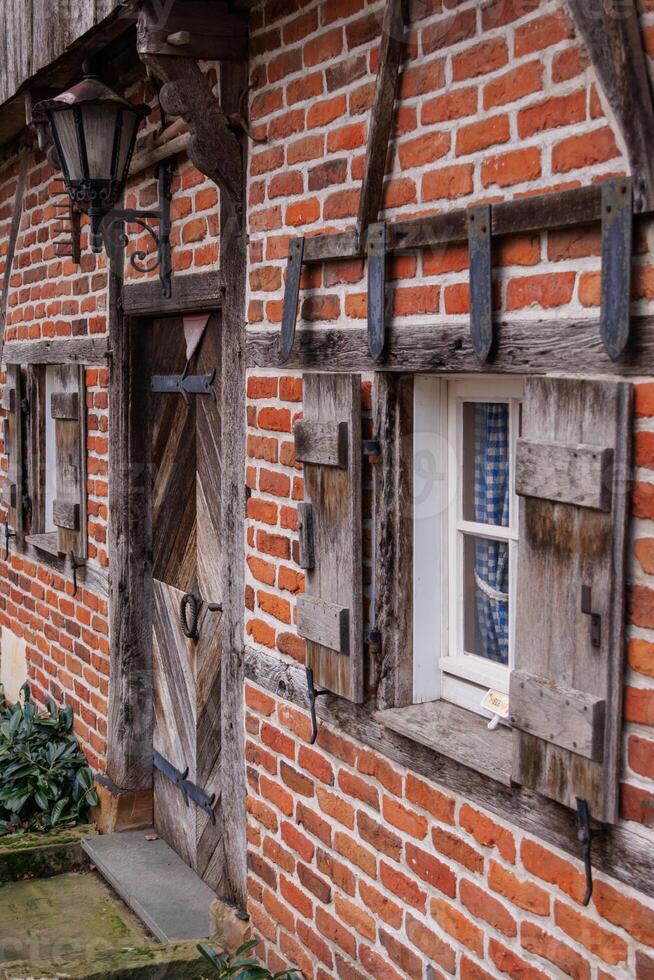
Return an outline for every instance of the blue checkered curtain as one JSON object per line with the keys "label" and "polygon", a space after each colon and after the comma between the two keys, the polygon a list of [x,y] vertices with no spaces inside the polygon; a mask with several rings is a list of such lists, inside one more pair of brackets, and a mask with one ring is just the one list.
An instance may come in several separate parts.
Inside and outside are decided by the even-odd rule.
{"label": "blue checkered curtain", "polygon": [[[507,404],[482,403],[475,406],[475,475],[474,500],[476,521],[490,525],[507,527],[509,522],[509,413]],[[509,556],[508,543],[481,539],[475,542],[476,607],[481,649],[476,652],[489,659],[504,664],[508,664],[508,640],[509,618],[508,600]]]}

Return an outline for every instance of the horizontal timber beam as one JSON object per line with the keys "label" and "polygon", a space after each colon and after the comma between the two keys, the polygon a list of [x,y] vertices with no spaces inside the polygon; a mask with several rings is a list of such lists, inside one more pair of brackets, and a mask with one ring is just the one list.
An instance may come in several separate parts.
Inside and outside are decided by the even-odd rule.
{"label": "horizontal timber beam", "polygon": [[210,311],[219,309],[222,305],[224,295],[223,280],[219,270],[185,275],[173,275],[171,279],[171,296],[167,299],[163,294],[159,279],[141,282],[131,282],[124,284],[122,292],[123,311],[130,316],[163,316],[191,312],[195,310]]}
{"label": "horizontal timber beam", "polygon": [[[318,718],[344,734],[375,750],[392,761],[427,779],[435,781],[451,792],[460,794],[470,801],[515,824],[523,830],[579,859],[582,855],[575,812],[533,792],[520,787],[508,788],[444,756],[386,728],[374,716],[374,706],[358,706],[332,694],[315,701]],[[646,839],[621,827],[612,827],[593,844],[594,867],[626,884],[649,894],[654,874],[654,852]],[[306,679],[304,668],[262,651],[245,648],[245,676],[274,695],[308,710]]]}
{"label": "horizontal timber beam", "polygon": [[[491,227],[493,236],[527,233],[588,223],[599,220],[601,216],[601,185],[591,186],[497,203],[491,206]],[[388,223],[386,250],[392,252],[451,243],[468,242],[467,209],[457,209],[450,212]],[[366,256],[365,233],[360,236],[353,230],[309,237],[305,242],[303,262],[310,263]]]}
{"label": "horizontal timber beam", "polygon": [[105,364],[109,353],[107,337],[80,337],[44,339],[30,341],[9,341],[4,345],[3,362],[7,364],[53,364],[58,363]]}
{"label": "horizontal timber beam", "polygon": [[374,362],[369,353],[367,329],[349,326],[298,330],[291,358],[281,364],[279,330],[249,331],[247,339],[247,367],[327,370],[349,372],[377,370],[407,372],[543,374],[558,372],[592,376],[602,374],[636,376],[654,373],[654,316],[632,318],[630,345],[617,363],[610,359],[601,339],[599,319],[522,320],[496,323],[495,344],[486,363],[479,360],[470,342],[468,322],[397,326],[388,329],[385,352],[381,362]]}

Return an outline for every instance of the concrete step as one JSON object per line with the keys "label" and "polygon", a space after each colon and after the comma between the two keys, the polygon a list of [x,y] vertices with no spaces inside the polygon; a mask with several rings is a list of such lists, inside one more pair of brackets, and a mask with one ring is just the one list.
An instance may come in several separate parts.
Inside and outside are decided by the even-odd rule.
{"label": "concrete step", "polygon": [[161,943],[207,939],[209,934],[209,908],[216,895],[178,855],[162,839],[146,840],[155,832],[151,830],[137,830],[91,837],[83,840],[82,847],[101,875]]}

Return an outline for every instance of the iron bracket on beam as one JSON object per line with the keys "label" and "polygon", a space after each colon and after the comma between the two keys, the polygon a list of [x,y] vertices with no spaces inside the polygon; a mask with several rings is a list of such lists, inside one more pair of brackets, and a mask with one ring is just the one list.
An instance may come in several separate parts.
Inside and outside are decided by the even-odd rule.
{"label": "iron bracket on beam", "polygon": [[179,788],[183,794],[187,807],[189,798],[207,814],[211,821],[215,826],[216,818],[214,807],[216,800],[216,794],[208,795],[188,779],[188,767],[182,772],[175,768],[171,763],[155,750],[153,754],[153,761],[154,767]]}
{"label": "iron bracket on beam", "polygon": [[18,537],[17,536],[16,532],[9,529],[8,521],[5,521],[4,527],[5,549],[5,555],[4,560],[7,561],[9,557],[10,546],[9,545],[10,539]]}
{"label": "iron bracket on beam", "polygon": [[313,671],[310,667],[306,667],[307,691],[307,696],[309,700],[309,704],[311,717],[312,734],[311,735],[310,744],[315,744],[318,733],[318,725],[315,704],[316,698],[329,694],[330,692],[325,690],[317,691],[314,686]]}
{"label": "iron bracket on beam", "polygon": [[629,341],[630,323],[632,246],[633,206],[633,192],[632,179],[627,177],[605,182],[602,186],[602,257],[600,331],[603,343],[612,361],[619,359]]}
{"label": "iron bracket on beam", "polygon": [[472,345],[481,362],[487,361],[493,342],[492,306],[491,213],[491,205],[481,205],[467,209],[469,255],[470,317],[470,333]]}
{"label": "iron bracket on beam", "polygon": [[189,364],[182,375],[171,375],[151,376],[151,391],[155,393],[175,393],[182,394],[187,404],[189,403],[188,395],[209,395],[215,403],[217,399],[214,383],[216,376],[216,368],[211,374],[203,375],[186,375]]}
{"label": "iron bracket on beam", "polygon": [[368,344],[370,355],[376,363],[382,358],[385,343],[385,297],[386,276],[385,272],[386,264],[386,222],[379,222],[369,225],[367,233],[368,282]]}
{"label": "iron bracket on beam", "polygon": [[301,275],[304,251],[304,237],[292,238],[289,244],[287,268],[282,319],[280,357],[282,363],[286,362],[291,354],[295,337]]}
{"label": "iron bracket on beam", "polygon": [[586,891],[583,900],[583,905],[588,906],[592,897],[593,887],[591,852],[593,841],[604,833],[604,828],[593,828],[591,824],[590,811],[586,799],[576,797],[579,830],[578,831],[578,838],[583,847],[583,854],[586,877]]}

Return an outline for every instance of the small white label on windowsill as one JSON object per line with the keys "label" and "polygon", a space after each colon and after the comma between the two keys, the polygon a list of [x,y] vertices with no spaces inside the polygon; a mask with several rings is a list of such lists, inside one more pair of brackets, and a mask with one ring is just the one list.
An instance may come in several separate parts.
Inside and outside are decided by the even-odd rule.
{"label": "small white label on windowsill", "polygon": [[493,717],[487,726],[489,730],[494,730],[499,723],[500,719],[504,719],[508,717],[509,711],[509,698],[507,694],[491,689],[490,688],[480,703],[482,708],[492,713]]}

